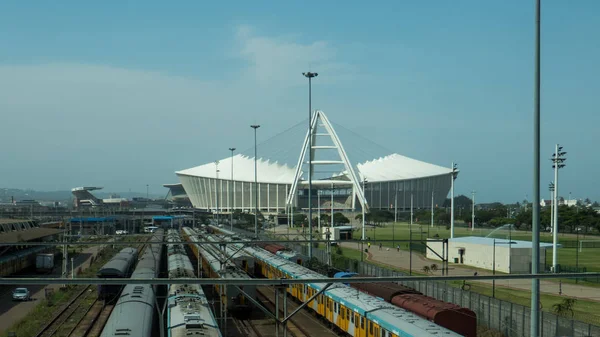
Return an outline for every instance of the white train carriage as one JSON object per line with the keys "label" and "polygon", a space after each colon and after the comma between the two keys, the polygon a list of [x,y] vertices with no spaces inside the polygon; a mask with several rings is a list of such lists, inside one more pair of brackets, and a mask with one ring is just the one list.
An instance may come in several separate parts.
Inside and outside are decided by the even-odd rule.
{"label": "white train carriage", "polygon": [[[217,322],[210,308],[209,303],[201,287],[195,284],[174,284],[169,286],[168,308],[167,315],[167,331],[169,337],[203,336],[212,337],[222,337]],[[174,253],[169,256],[168,270],[169,278],[189,278],[194,277],[194,269],[190,260],[181,244],[170,245],[180,247],[167,247],[171,251],[184,251],[183,253]],[[170,237],[174,239],[170,242],[180,241],[179,235],[173,235],[169,233]]]}
{"label": "white train carriage", "polygon": [[237,247],[232,244],[228,244],[224,245],[224,251],[217,243],[219,242],[228,241],[226,236],[218,235],[204,235],[203,240],[215,242],[214,247],[219,249],[232,261],[241,269],[245,272],[250,275],[255,275],[255,259],[252,255]]}

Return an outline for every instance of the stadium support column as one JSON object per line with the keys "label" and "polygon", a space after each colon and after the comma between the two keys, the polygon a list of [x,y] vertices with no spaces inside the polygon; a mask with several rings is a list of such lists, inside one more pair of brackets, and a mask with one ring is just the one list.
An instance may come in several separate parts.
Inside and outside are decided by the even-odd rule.
{"label": "stadium support column", "polygon": [[251,125],[251,126],[254,130],[254,164],[255,196],[255,201],[254,199],[255,205],[255,238],[258,238],[258,193],[257,170],[257,129],[261,126],[259,125]]}
{"label": "stadium support column", "polygon": [[313,162],[312,153],[312,107],[311,86],[312,78],[318,76],[318,73],[308,72],[302,72],[303,76],[307,77],[309,81],[309,108],[308,131],[308,135],[309,139],[308,146],[309,155],[308,168],[308,180],[309,184],[308,197],[308,215],[309,237],[309,260],[312,260],[312,251],[313,245],[312,241],[313,239],[312,235],[313,230],[312,225],[312,206],[311,202],[312,196],[312,160]]}
{"label": "stadium support column", "polygon": [[[534,162],[533,169],[533,192],[532,215],[532,274],[538,274],[539,264],[539,212],[540,206],[539,202],[540,194],[540,4],[540,0],[536,0],[535,11],[535,72],[534,97],[534,145],[533,157]],[[539,336],[540,313],[539,302],[540,298],[539,279],[532,279],[530,326],[530,336]]]}
{"label": "stadium support column", "polygon": [[233,183],[234,179],[233,172],[234,166],[233,168],[234,152],[237,149],[233,147],[229,148],[231,152],[231,179],[230,186],[228,192],[230,202],[229,206],[230,216],[230,228],[232,232],[233,230],[233,194],[234,192],[232,191],[233,187]]}
{"label": "stadium support column", "polygon": [[456,178],[456,171],[457,164],[453,162],[452,163],[451,169],[452,167],[451,176],[451,216],[450,223],[451,221],[450,228],[450,238],[454,238],[454,217],[455,219],[454,212],[454,181]]}

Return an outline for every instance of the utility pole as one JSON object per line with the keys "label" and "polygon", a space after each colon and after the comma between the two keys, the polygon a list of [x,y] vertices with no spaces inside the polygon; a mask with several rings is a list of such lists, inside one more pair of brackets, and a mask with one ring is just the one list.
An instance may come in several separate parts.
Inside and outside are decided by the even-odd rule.
{"label": "utility pole", "polygon": [[230,213],[230,230],[233,231],[233,213],[234,193],[235,189],[233,188],[234,180],[233,170],[234,168],[234,151],[237,149],[233,147],[229,148],[231,152],[231,180],[229,189],[228,193],[230,196],[230,203],[229,207]]}
{"label": "utility pole", "polygon": [[476,193],[473,189],[472,194],[472,231],[474,231],[475,227],[475,193]]}
{"label": "utility pole", "polygon": [[559,206],[558,201],[558,169],[565,167],[564,161],[565,163],[566,158],[564,157],[567,153],[562,151],[563,147],[556,143],[555,152],[550,160],[553,162],[554,174],[554,204],[555,206],[553,210],[554,214],[553,219],[553,254],[552,252],[553,259],[552,268],[554,273],[558,272],[557,268],[558,266],[557,255],[558,233],[558,210]]}
{"label": "utility pole", "polygon": [[334,185],[332,181],[331,186],[331,227],[334,227]]}
{"label": "utility pole", "polygon": [[[365,203],[363,199],[362,208],[362,234],[361,239],[363,242],[366,238],[365,227],[365,217],[366,219],[365,210]],[[367,180],[365,176],[363,176],[363,195],[365,198],[366,200],[366,184]]]}
{"label": "utility pole", "polygon": [[[533,189],[532,218],[532,274],[538,274],[539,270],[539,218],[539,213],[540,207],[539,203],[540,195],[540,15],[540,8],[541,4],[540,0],[536,0],[535,17],[535,53],[534,116],[534,141],[533,158],[534,162],[533,173]],[[539,279],[532,279],[530,326],[530,336],[535,337],[540,336],[539,332],[540,324],[540,287]]]}
{"label": "utility pole", "polygon": [[215,185],[215,189],[216,209],[216,225],[219,226],[219,195],[218,191],[219,175],[219,168],[218,170],[219,160],[215,161],[216,176]]}
{"label": "utility pole", "polygon": [[552,234],[554,231],[554,220],[553,222],[554,216],[554,207],[555,209],[554,200],[554,184],[552,181],[549,186],[550,194],[551,209],[550,216],[550,230]]}
{"label": "utility pole", "polygon": [[454,220],[455,216],[454,215],[454,180],[456,179],[457,165],[456,163],[452,162],[451,187],[451,219],[450,238],[454,238]]}
{"label": "utility pole", "polygon": [[258,238],[258,192],[257,171],[257,129],[261,126],[259,125],[251,125],[251,126],[254,130],[254,166],[255,188],[255,238]]}
{"label": "utility pole", "polygon": [[312,239],[313,241],[312,214],[312,163],[313,160],[312,155],[313,152],[312,147],[312,107],[311,86],[312,78],[318,76],[318,73],[308,72],[302,72],[303,76],[307,77],[309,81],[309,104],[308,135],[309,139],[308,150],[309,154],[308,169],[308,179],[309,183],[308,198],[308,213],[309,239],[309,260],[312,260],[312,250],[313,246]]}
{"label": "utility pole", "polygon": [[434,225],[434,190],[432,190],[431,207],[431,226],[433,229]]}

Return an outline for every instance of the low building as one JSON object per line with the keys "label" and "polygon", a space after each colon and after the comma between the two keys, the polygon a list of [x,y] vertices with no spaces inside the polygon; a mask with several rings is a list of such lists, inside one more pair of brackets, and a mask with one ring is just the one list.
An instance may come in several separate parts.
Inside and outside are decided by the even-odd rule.
{"label": "low building", "polygon": [[[470,237],[449,238],[447,256],[450,263],[462,264],[483,269],[494,270],[494,264],[496,271],[507,273],[531,273],[531,251],[532,245],[531,241],[512,240],[482,237]],[[427,258],[440,261],[442,259],[434,253],[444,256],[443,242],[438,242],[428,241],[428,246],[432,249],[427,251]],[[552,247],[552,243],[540,243],[540,257],[539,262],[541,266],[545,263],[545,250]]]}

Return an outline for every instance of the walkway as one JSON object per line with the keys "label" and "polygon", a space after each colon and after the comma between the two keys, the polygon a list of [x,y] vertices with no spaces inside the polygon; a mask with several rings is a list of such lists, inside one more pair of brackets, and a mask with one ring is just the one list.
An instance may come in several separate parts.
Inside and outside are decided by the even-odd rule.
{"label": "walkway", "polygon": [[[424,266],[430,266],[435,263],[441,268],[441,261],[430,260],[426,258],[418,252],[412,252],[412,264],[410,258],[411,254],[407,251],[401,249],[399,252],[392,248],[383,247],[381,251],[377,245],[373,243],[366,259],[377,263],[401,269],[408,271],[412,266],[412,271],[421,272]],[[600,288],[592,287],[569,283],[560,283],[556,281],[540,280],[540,292],[558,296],[562,290],[562,295],[590,301],[600,301]],[[492,272],[484,269],[468,268],[450,263],[448,265],[449,275],[471,276],[476,272],[480,275],[492,275]],[[522,280],[496,280],[495,286],[526,291],[531,291],[531,280],[524,279]],[[343,248],[348,248],[360,251],[360,243],[345,242],[340,244]],[[286,235],[288,232],[287,226],[279,226],[271,230],[271,231],[279,235]],[[303,238],[303,235],[298,233],[295,228],[289,230],[290,240],[294,237]],[[491,285],[493,280],[472,282],[473,283],[486,283]],[[431,274],[441,276],[441,269]]]}
{"label": "walkway", "polygon": [[[562,295],[588,300],[596,301],[600,301],[600,288],[579,285],[568,283],[563,283],[561,287],[560,283],[552,281],[540,280],[540,292],[555,295],[559,295],[560,288],[562,288]],[[378,246],[372,245],[368,255],[367,260],[402,269],[409,270],[411,264],[409,252],[402,250],[398,251],[384,247],[380,251]],[[484,269],[466,268],[450,263],[448,265],[449,275],[471,276],[476,272],[480,275],[492,275],[492,272]],[[421,272],[424,266],[430,266],[435,263],[441,268],[441,261],[430,260],[425,258],[420,253],[412,252],[412,271]],[[531,290],[531,280],[496,280],[496,286],[529,291]],[[346,242],[341,244],[342,247],[358,250],[360,250],[359,244]],[[431,275],[441,276],[441,269]],[[483,283],[492,284],[491,280],[487,281],[477,281]]]}

